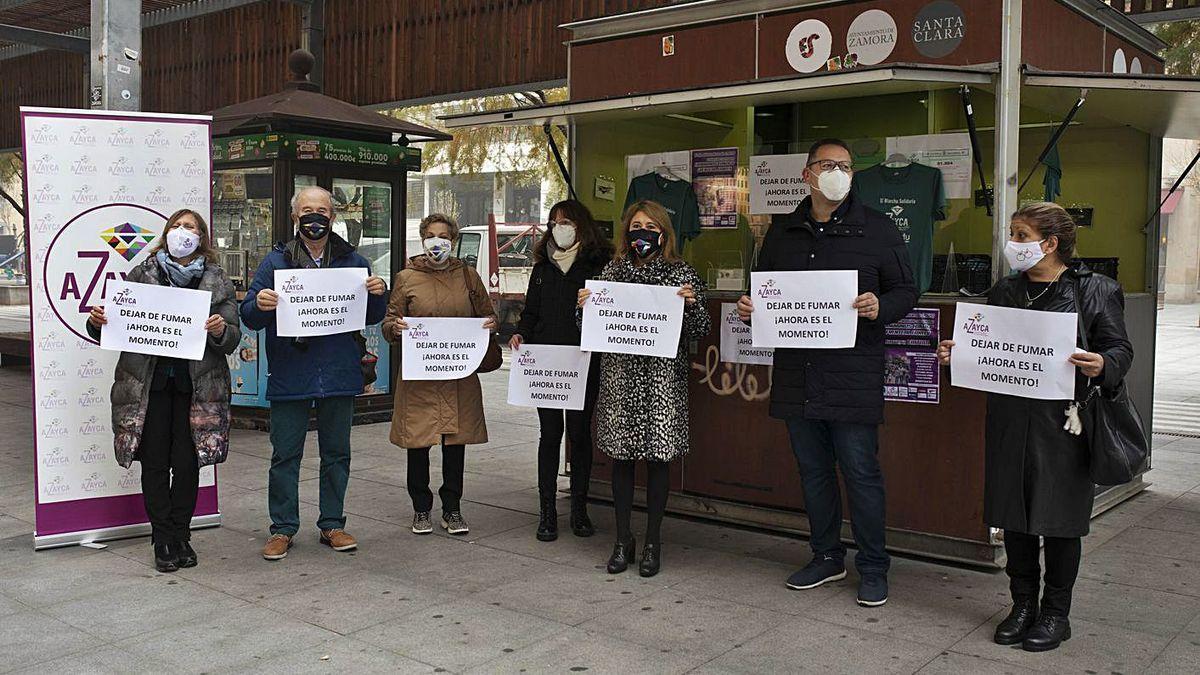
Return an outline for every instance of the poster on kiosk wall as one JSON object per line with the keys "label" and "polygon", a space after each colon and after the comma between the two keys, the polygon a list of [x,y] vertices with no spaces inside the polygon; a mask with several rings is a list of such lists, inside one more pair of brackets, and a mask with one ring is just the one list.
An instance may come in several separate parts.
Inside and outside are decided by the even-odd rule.
{"label": "poster on kiosk wall", "polygon": [[[171,213],[186,207],[210,219],[210,117],[21,107],[28,249],[30,260],[35,469],[35,548],[44,548],[150,533],[140,491],[140,464],[124,469],[115,461],[109,396],[119,353],[101,350],[85,329],[91,307],[104,303],[109,282],[119,280],[148,257]],[[202,472],[193,526],[219,524],[215,470],[207,466]]]}

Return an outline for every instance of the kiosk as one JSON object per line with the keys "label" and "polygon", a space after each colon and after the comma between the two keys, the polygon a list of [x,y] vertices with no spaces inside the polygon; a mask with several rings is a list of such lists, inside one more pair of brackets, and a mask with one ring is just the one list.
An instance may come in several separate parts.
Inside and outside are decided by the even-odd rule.
{"label": "kiosk", "polygon": [[[785,532],[806,533],[800,482],[783,423],[767,417],[771,367],[722,362],[718,345],[722,306],[745,292],[757,247],[775,214],[791,211],[788,194],[763,176],[785,177],[814,140],[834,136],[850,142],[858,171],[874,166],[919,163],[940,168],[946,208],[928,224],[902,223],[907,202],[888,210],[900,228],[928,228],[930,280],[918,307],[931,311],[926,342],[908,348],[931,352],[938,336],[951,336],[955,302],[970,302],[1004,272],[1001,250],[1008,235],[1008,218],[1022,202],[1041,200],[1058,185],[1057,202],[1071,209],[1080,224],[1079,250],[1097,270],[1118,279],[1127,294],[1127,323],[1137,356],[1127,384],[1150,430],[1154,365],[1161,147],[1162,137],[1200,137],[1200,81],[1164,76],[1160,40],[1099,0],[705,0],[571,24],[568,103],[446,118],[448,128],[487,124],[568,124],[572,127],[571,180],[598,220],[619,220],[629,182],[648,171],[691,183],[699,204],[701,235],[686,246],[685,257],[708,282],[714,332],[692,348],[690,454],[673,465],[671,511]],[[911,381],[901,354],[890,377],[880,453],[886,482],[889,543],[892,549],[983,566],[1002,565],[1003,545],[983,521],[984,393],[950,387],[945,373],[933,384]],[[1140,476],[1132,484],[1098,491],[1097,513],[1146,487]],[[593,478],[596,494],[607,494],[608,460],[598,455]],[[1053,151],[1047,143],[1061,130]]]}
{"label": "kiosk", "polygon": [[[282,92],[213,111],[213,177],[212,232],[221,263],[242,297],[262,259],[276,243],[294,237],[290,201],[299,187],[320,186],[333,193],[337,215],[332,228],[370,261],[373,273],[390,282],[404,259],[407,171],[420,171],[421,151],[411,143],[451,138],[444,133],[370,111],[325,95],[307,78],[313,67],[313,56],[302,49],[288,57],[293,79]],[[229,358],[236,420],[250,427],[265,428],[268,421],[266,393],[267,365],[262,333],[243,328],[243,345]],[[397,353],[383,339],[378,325],[364,330],[369,356],[376,358],[377,381],[366,387],[356,406],[355,423],[388,419],[392,409],[391,384],[396,373]]]}

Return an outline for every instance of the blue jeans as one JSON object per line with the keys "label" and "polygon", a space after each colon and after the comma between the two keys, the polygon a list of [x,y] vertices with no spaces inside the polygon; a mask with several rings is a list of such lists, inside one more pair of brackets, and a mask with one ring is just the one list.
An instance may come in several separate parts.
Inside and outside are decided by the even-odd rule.
{"label": "blue jeans", "polygon": [[801,475],[806,509],[811,531],[810,544],[815,555],[829,555],[840,561],[844,560],[846,549],[840,538],[842,519],[842,503],[835,466],[841,469],[848,495],[853,536],[859,550],[854,562],[860,574],[878,573],[886,574],[890,565],[890,558],[885,549],[885,496],[883,478],[878,458],[878,425],[864,424],[791,417],[786,420],[792,446]]}
{"label": "blue jeans", "polygon": [[350,468],[350,434],[353,418],[354,396],[344,396],[318,399],[275,401],[271,403],[271,440],[273,451],[269,475],[268,502],[272,534],[295,535],[299,527],[298,480],[310,412],[316,406],[320,459],[319,484],[319,519],[316,526],[323,530],[344,528],[345,522],[343,509]]}

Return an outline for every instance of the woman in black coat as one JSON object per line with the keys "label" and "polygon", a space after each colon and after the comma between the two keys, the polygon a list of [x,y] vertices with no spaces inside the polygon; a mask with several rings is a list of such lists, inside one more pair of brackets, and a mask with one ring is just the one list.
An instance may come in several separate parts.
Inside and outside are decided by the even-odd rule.
{"label": "woman in black coat", "polygon": [[[1070,637],[1069,613],[1072,591],[1081,559],[1081,538],[1088,533],[1095,489],[1089,474],[1089,456],[1084,437],[1066,430],[1068,403],[989,394],[987,407],[984,518],[988,525],[1003,529],[1014,610],[996,629],[994,641],[1005,645],[1021,643],[1026,651],[1053,650]],[[1123,292],[1117,282],[1070,262],[1075,249],[1076,227],[1070,215],[1057,204],[1036,202],[1014,213],[1005,255],[1016,274],[1000,281],[990,290],[988,304],[1034,310],[1073,313],[1079,308],[1090,352],[1077,352],[1069,359],[1077,368],[1076,400],[1081,400],[1091,382],[1113,389],[1124,379],[1134,356],[1125,328]],[[1045,542],[1045,590],[1040,588],[1039,535]],[[937,352],[943,364],[948,364],[954,341],[942,341]]]}
{"label": "woman in black coat", "polygon": [[[588,279],[594,279],[613,256],[613,245],[603,235],[588,209],[577,200],[566,200],[552,206],[547,230],[534,247],[534,264],[526,296],[526,303],[516,332],[509,345],[515,352],[523,343],[559,345],[580,345],[581,338],[575,311],[578,292]],[[540,518],[536,536],[540,541],[553,541],[558,537],[556,498],[560,448],[565,427],[570,449],[571,529],[576,536],[587,537],[595,533],[586,509],[593,450],[591,430],[599,377],[598,356],[594,356],[589,371],[584,408],[579,411],[539,408],[540,435],[538,459],[538,481],[540,501]]]}

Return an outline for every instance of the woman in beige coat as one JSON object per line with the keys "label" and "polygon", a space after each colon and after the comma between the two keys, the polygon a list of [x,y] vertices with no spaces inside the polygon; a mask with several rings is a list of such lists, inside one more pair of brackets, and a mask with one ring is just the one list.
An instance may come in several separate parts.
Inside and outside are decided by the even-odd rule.
{"label": "woman in beige coat", "polygon": [[[488,439],[480,383],[476,374],[461,379],[430,381],[398,381],[395,393],[395,404],[390,437],[391,443],[408,450],[407,488],[414,508],[412,531],[418,535],[432,532],[431,511],[434,499],[430,489],[429,454],[432,446],[441,443],[443,483],[439,491],[442,507],[441,526],[451,534],[463,534],[470,531],[460,509],[466,445],[486,443]],[[480,317],[486,329],[495,330],[496,318],[486,287],[474,269],[451,255],[458,238],[459,228],[452,216],[432,214],[421,221],[420,232],[423,252],[410,258],[406,268],[397,274],[382,328],[385,338],[394,343],[407,328],[406,317]]]}

